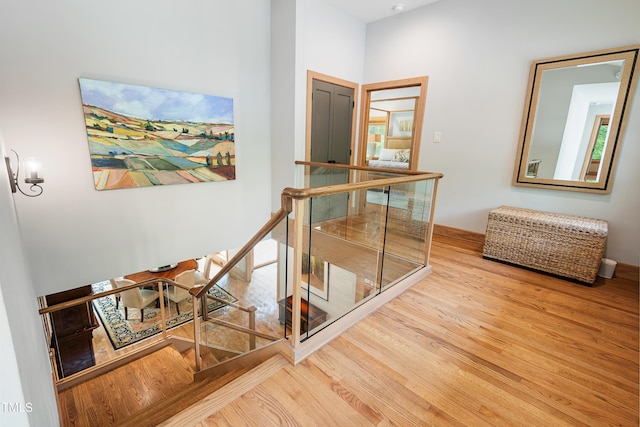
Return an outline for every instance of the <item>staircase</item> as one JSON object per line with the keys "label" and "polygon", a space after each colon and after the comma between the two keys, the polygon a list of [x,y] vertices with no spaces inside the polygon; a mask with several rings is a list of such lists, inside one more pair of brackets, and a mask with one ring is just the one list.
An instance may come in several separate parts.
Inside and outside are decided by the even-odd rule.
{"label": "staircase", "polygon": [[[204,366],[214,366],[231,359],[241,354],[240,353],[220,348],[216,348],[208,347],[208,351],[202,353],[201,355],[202,361]],[[184,359],[188,362],[190,367],[193,372],[197,371],[195,364],[195,352],[192,348],[182,353]]]}
{"label": "staircase", "polygon": [[[57,381],[59,392],[60,421],[63,426],[156,425],[193,425],[208,417],[285,366],[301,361],[361,319],[431,272],[428,264],[435,194],[441,174],[417,173],[369,181],[365,173],[363,181],[331,186],[282,190],[282,208],[202,286],[190,289],[195,308],[208,299],[217,299],[208,293],[213,286],[219,286],[243,302],[244,306],[221,299],[226,307],[214,316],[195,316],[191,333],[168,336],[163,324],[163,338],[152,346],[139,349],[98,367],[84,376]],[[386,189],[387,194],[401,191],[407,206],[395,207],[389,203],[369,209],[362,206],[349,212],[338,228],[333,224],[304,222],[314,216],[304,206],[332,195],[347,193],[361,196],[371,188]],[[254,247],[265,239],[273,240],[280,244],[276,264],[252,272]],[[335,292],[329,297],[329,276],[323,279],[323,289],[312,291],[311,268],[303,269],[303,258],[310,267],[312,256],[322,261],[327,273],[331,264]],[[39,313],[44,315],[127,290],[121,288],[41,309]],[[306,178],[329,172],[336,165],[300,163]],[[312,305],[327,315],[317,324],[310,323]],[[419,233],[406,234],[404,223],[417,225]],[[158,284],[151,280],[128,285],[132,288]],[[165,278],[164,283],[180,287],[185,286]],[[291,298],[291,314],[287,316],[286,302]],[[287,333],[287,317],[292,322]],[[164,299],[159,298],[161,313]],[[315,208],[322,210],[321,201]],[[81,379],[87,381],[74,386]]]}
{"label": "staircase", "polygon": [[[88,381],[63,391],[59,395],[60,421],[61,425],[78,427],[91,426],[155,426],[195,404],[206,401],[208,396],[242,376],[243,382],[255,365],[264,362],[258,357],[252,361],[225,367],[204,378],[194,380],[193,359],[193,351],[189,350],[182,354],[173,346],[168,346],[149,355]],[[232,357],[228,352],[221,351],[218,355],[221,359]],[[286,365],[283,356],[269,356],[282,359]]]}

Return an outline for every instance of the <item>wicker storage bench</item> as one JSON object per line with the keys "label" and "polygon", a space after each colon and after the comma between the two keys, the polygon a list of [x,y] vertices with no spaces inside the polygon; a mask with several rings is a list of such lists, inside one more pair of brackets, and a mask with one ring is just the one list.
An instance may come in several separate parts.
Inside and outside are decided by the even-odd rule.
{"label": "wicker storage bench", "polygon": [[591,284],[595,281],[603,255],[609,225],[603,220],[503,206],[489,212],[487,228],[483,252],[485,258],[499,260]]}

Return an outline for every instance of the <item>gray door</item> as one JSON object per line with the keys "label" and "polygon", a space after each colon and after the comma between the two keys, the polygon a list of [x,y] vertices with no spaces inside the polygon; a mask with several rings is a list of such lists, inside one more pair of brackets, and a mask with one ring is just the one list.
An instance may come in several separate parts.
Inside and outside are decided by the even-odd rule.
{"label": "gray door", "polygon": [[324,162],[344,164],[350,164],[351,147],[352,113],[354,106],[354,89],[321,81],[313,79],[312,92],[312,119],[311,142],[311,162]]}
{"label": "gray door", "polygon": [[[312,88],[311,161],[316,162],[344,164],[350,164],[351,151],[352,113],[354,106],[354,89],[314,79]],[[312,206],[312,221],[316,222],[331,219],[346,217],[348,210],[348,193],[314,199]],[[311,183],[312,187],[347,183],[350,177],[346,170],[325,170],[311,174]]]}

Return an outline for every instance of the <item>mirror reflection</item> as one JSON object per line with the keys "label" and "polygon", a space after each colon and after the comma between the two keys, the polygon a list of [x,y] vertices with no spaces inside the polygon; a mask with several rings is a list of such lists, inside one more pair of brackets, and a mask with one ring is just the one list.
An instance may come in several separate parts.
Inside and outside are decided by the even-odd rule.
{"label": "mirror reflection", "polygon": [[638,46],[533,62],[518,154],[514,184],[581,191],[610,192],[617,151],[623,135],[625,114],[631,99],[637,74],[635,70],[638,57]]}
{"label": "mirror reflection", "polygon": [[424,110],[427,76],[418,78],[364,85],[362,91],[362,128],[360,164],[366,166],[396,169],[417,170],[417,165],[420,135]]}

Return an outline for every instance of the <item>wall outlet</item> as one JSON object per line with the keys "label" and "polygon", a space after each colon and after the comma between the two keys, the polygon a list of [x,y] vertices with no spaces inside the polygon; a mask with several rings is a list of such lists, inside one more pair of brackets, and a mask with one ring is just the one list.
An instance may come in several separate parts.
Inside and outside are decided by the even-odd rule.
{"label": "wall outlet", "polygon": [[437,132],[434,132],[433,142],[436,143],[440,143],[441,141],[441,132],[439,131],[435,131]]}

